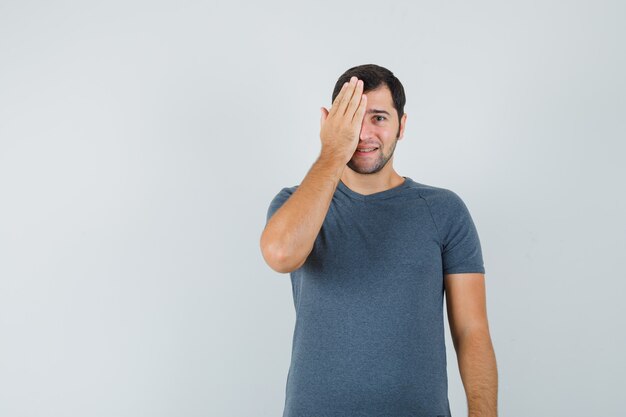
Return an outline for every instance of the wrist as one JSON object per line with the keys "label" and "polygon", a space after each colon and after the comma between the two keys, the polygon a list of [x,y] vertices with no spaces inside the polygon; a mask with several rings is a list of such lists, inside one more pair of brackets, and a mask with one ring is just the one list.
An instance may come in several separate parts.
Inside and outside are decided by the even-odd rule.
{"label": "wrist", "polygon": [[328,151],[321,150],[319,157],[318,155],[317,161],[334,167],[343,169],[347,163],[347,159],[342,155],[336,152]]}

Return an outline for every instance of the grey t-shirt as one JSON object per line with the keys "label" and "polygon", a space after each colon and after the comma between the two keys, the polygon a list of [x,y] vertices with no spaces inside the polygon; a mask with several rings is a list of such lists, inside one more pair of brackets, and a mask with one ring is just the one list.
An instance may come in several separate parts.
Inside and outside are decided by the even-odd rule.
{"label": "grey t-shirt", "polygon": [[[296,317],[290,366],[287,378],[284,417],[429,417],[450,416],[447,388],[446,356],[443,317],[444,273],[485,273],[478,234],[467,207],[457,194],[447,189],[420,184],[405,176],[405,182],[391,189],[368,195],[357,193],[340,181],[335,191],[328,211],[311,253],[302,267],[290,273]],[[297,189],[298,185],[281,190],[271,202],[267,214],[267,221]]]}

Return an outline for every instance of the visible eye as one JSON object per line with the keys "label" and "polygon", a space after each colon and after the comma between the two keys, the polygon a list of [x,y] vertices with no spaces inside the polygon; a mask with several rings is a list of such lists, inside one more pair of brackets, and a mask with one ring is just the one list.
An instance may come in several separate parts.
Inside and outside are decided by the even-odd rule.
{"label": "visible eye", "polygon": [[382,121],[386,120],[386,117],[382,116],[375,116],[375,119],[378,121]]}

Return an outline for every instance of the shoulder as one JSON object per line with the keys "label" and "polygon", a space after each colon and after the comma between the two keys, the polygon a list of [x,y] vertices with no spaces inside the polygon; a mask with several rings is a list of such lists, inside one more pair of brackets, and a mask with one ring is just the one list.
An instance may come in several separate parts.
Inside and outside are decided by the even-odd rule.
{"label": "shoulder", "polygon": [[281,189],[281,193],[282,192],[290,194],[294,194],[292,193],[296,191],[295,190],[299,187],[299,183],[298,185],[291,186],[289,187],[285,187]]}
{"label": "shoulder", "polygon": [[299,186],[300,185],[296,185],[288,187],[284,187],[275,195],[274,200],[278,200],[279,201],[288,199],[295,191]]}
{"label": "shoulder", "polygon": [[472,227],[473,222],[469,210],[464,201],[456,191],[446,188],[412,182],[411,185],[414,189],[425,202],[434,223],[444,241],[451,234],[459,228],[468,227]]}
{"label": "shoulder", "polygon": [[294,185],[296,186],[286,187],[282,188],[274,197],[270,203],[267,211],[266,218],[267,222],[271,217],[289,198],[295,191],[299,185]]}
{"label": "shoulder", "polygon": [[459,195],[454,191],[450,189],[411,181],[410,188],[416,193],[423,199],[424,199],[431,209],[433,208],[439,211],[448,211],[451,209],[457,208],[464,203]]}

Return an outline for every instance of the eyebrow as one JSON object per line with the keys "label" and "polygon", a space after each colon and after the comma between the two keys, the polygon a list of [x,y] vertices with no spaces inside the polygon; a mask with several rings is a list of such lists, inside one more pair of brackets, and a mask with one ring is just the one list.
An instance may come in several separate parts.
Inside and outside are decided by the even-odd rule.
{"label": "eyebrow", "polygon": [[367,111],[367,114],[385,114],[389,116],[390,116],[390,113],[384,110],[378,109],[371,109]]}

